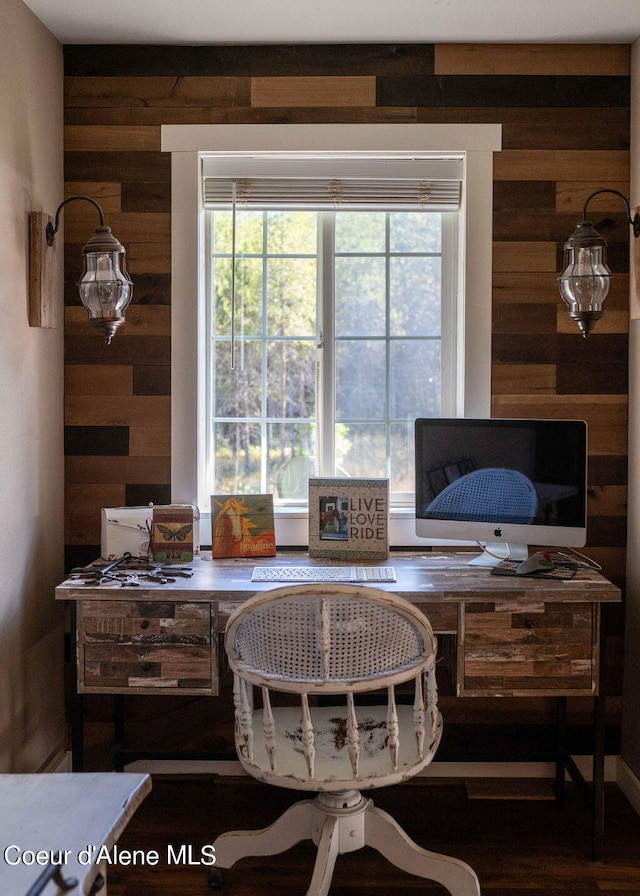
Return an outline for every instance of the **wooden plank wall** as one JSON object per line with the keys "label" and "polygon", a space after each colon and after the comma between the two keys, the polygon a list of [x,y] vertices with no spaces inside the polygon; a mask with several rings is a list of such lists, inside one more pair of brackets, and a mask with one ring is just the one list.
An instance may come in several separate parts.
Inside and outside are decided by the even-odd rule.
{"label": "wooden plank wall", "polygon": [[[86,193],[101,202],[112,230],[126,246],[136,294],[125,324],[109,348],[90,330],[75,291],[82,245],[97,223],[90,203],[72,203],[65,208],[66,475],[66,537],[68,566],[95,558],[100,543],[99,510],[104,506],[170,501],[170,157],[160,152],[161,124],[238,123],[445,123],[498,122],[503,125],[503,151],[495,157],[493,284],[492,411],[495,416],[580,417],[590,425],[589,554],[602,564],[607,577],[622,586],[625,572],[629,235],[621,201],[607,194],[590,204],[588,214],[609,243],[609,260],[615,275],[604,318],[586,341],[565,313],[555,285],[564,242],[580,218],[585,197],[598,188],[611,187],[629,195],[630,47],[621,45],[322,45],[227,47],[65,46],[65,171],[67,195]],[[606,664],[620,668],[621,613],[610,620]]]}

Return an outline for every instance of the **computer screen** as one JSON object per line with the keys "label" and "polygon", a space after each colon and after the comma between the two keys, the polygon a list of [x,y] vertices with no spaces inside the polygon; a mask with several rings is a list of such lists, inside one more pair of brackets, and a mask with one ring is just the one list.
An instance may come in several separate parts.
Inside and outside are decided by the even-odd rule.
{"label": "computer screen", "polygon": [[416,533],[419,537],[463,543],[480,543],[486,552],[478,562],[485,566],[508,558],[519,559],[528,555],[528,545],[570,547],[581,547],[586,543],[587,453],[587,427],[585,421],[571,420],[420,418],[415,422]]}

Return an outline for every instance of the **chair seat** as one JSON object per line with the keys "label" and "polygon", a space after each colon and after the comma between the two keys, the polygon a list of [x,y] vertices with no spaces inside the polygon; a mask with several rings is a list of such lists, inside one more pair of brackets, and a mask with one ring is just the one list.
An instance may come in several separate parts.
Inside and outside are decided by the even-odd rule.
{"label": "chair seat", "polygon": [[[313,778],[309,778],[303,750],[300,707],[273,707],[273,714],[276,730],[276,768],[272,772],[267,752],[259,737],[251,761],[239,751],[240,762],[248,773],[265,782],[290,789],[313,791],[339,791],[354,788],[361,790],[385,786],[399,782],[415,774],[429,763],[438,746],[442,731],[442,719],[439,713],[433,742],[425,742],[422,758],[418,753],[412,705],[397,706],[399,729],[399,751],[396,770],[394,770],[387,744],[387,706],[375,706],[358,707],[359,759],[358,777],[354,778],[348,749],[346,712],[344,706],[311,707],[316,755]],[[262,729],[262,709],[253,712],[253,730],[257,732]]]}

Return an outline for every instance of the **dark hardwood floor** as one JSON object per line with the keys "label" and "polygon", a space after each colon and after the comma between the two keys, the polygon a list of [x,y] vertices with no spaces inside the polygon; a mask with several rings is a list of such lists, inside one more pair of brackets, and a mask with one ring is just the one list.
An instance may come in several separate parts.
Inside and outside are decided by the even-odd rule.
{"label": "dark hardwood floor", "polygon": [[[369,792],[377,806],[391,813],[419,845],[466,860],[478,874],[483,894],[490,896],[588,896],[607,893],[617,896],[640,896],[640,819],[616,785],[607,783],[604,862],[591,861],[589,813],[573,784],[567,784],[564,806],[560,807],[551,799],[550,782],[481,782],[423,777],[389,788]],[[271,823],[286,807],[305,795],[281,790],[244,777],[218,777],[210,775],[154,776],[152,792],[133,818],[117,845],[122,849],[158,852],[158,864],[113,865],[108,872],[109,896],[202,896],[210,892],[207,866],[188,863],[200,861],[202,848],[224,830],[260,828]],[[285,853],[267,858],[246,858],[225,872],[222,893],[227,896],[304,895],[310,879],[315,855],[313,844],[302,843]],[[446,890],[398,870],[368,848],[338,858],[330,896],[388,896],[392,893],[410,891],[437,896]]]}

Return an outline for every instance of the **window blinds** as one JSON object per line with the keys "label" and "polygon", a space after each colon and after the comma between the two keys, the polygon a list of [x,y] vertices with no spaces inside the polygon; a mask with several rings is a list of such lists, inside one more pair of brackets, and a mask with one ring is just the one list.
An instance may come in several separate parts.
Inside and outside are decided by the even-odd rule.
{"label": "window blinds", "polygon": [[285,159],[203,157],[203,189],[205,208],[214,210],[232,208],[234,193],[237,208],[281,210],[317,210],[454,211],[460,207],[464,169],[464,158],[449,155],[445,158],[398,159],[342,158],[331,157],[310,159],[290,158]]}

